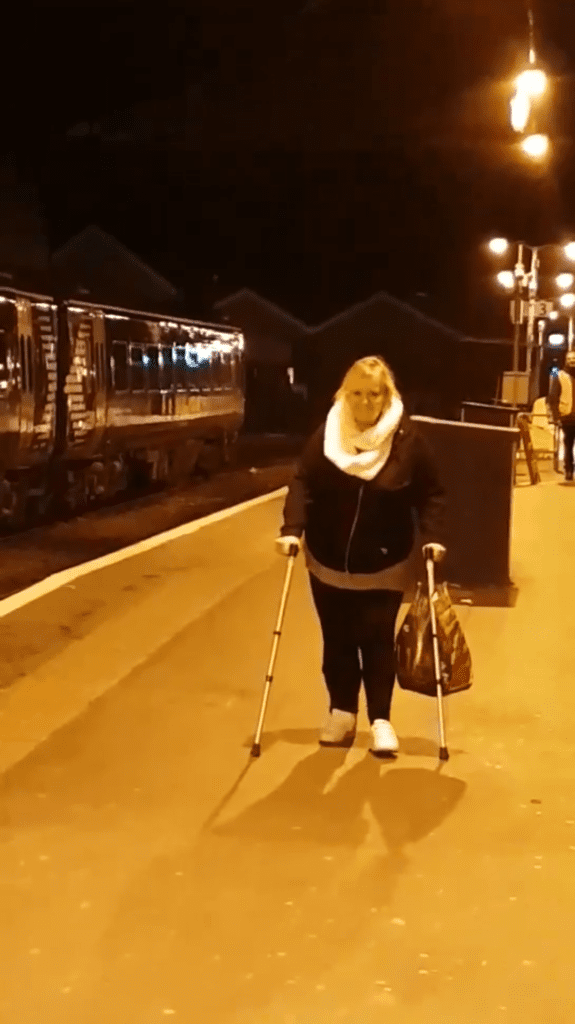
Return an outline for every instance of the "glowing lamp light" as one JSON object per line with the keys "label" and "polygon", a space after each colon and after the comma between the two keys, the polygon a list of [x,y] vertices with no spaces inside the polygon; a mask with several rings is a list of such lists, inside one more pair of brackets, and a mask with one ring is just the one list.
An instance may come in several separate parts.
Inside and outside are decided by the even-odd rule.
{"label": "glowing lamp light", "polygon": [[500,285],[504,288],[508,290],[513,290],[515,286],[515,279],[514,275],[512,271],[502,271],[497,274],[497,280]]}
{"label": "glowing lamp light", "polygon": [[512,98],[510,102],[510,117],[512,128],[517,132],[523,132],[528,122],[531,110],[531,103],[529,97],[526,93],[518,91]]}
{"label": "glowing lamp light", "polygon": [[548,344],[554,347],[559,347],[563,345],[565,341],[565,335],[561,333],[554,333],[549,335],[548,340]]}
{"label": "glowing lamp light", "polygon": [[556,282],[558,287],[562,289],[566,289],[571,287],[575,280],[575,276],[571,273],[560,273],[556,278]]}
{"label": "glowing lamp light", "polygon": [[535,134],[526,137],[521,143],[521,147],[526,155],[533,159],[542,159],[547,155],[549,148],[549,141],[548,137],[542,134]]}
{"label": "glowing lamp light", "polygon": [[575,260],[575,242],[570,242],[565,245],[564,248],[565,255],[571,260]]}
{"label": "glowing lamp light", "polygon": [[575,307],[575,293],[566,293],[559,297],[559,302],[563,308],[569,310]]}
{"label": "glowing lamp light", "polygon": [[490,249],[494,254],[499,255],[503,255],[507,251],[508,247],[508,243],[507,239],[503,238],[492,238],[488,244]]}
{"label": "glowing lamp light", "polygon": [[533,99],[540,98],[546,91],[548,84],[548,80],[545,72],[540,69],[534,68],[530,68],[519,75],[516,80],[517,93]]}

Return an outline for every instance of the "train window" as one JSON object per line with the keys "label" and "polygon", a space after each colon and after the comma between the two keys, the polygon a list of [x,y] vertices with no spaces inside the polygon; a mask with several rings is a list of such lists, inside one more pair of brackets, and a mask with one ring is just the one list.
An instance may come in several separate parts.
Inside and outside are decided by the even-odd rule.
{"label": "train window", "polygon": [[112,347],[113,373],[114,389],[118,392],[128,390],[127,350],[127,343],[123,342],[113,342]]}
{"label": "train window", "polygon": [[210,347],[206,345],[197,345],[196,350],[198,364],[197,383],[200,388],[205,391],[211,390],[212,384],[211,364],[212,356]]}
{"label": "train window", "polygon": [[152,346],[146,348],[144,356],[144,363],[146,367],[148,379],[148,388],[155,391],[159,390],[160,386],[159,373],[159,352],[158,347]]}
{"label": "train window", "polygon": [[238,365],[236,351],[231,351],[228,357],[229,361],[229,387],[232,389],[237,386],[238,378]]}
{"label": "train window", "polygon": [[193,344],[188,343],[185,350],[185,354],[187,369],[187,376],[188,386],[191,391],[197,392],[200,388],[199,376],[200,368],[197,351]]}
{"label": "train window", "polygon": [[3,329],[0,329],[0,393],[4,392],[8,389],[10,380],[9,355],[5,332]]}
{"label": "train window", "polygon": [[178,346],[175,349],[175,382],[177,390],[188,390],[188,376],[186,360],[186,351],[184,347]]}
{"label": "train window", "polygon": [[172,390],[173,381],[173,360],[171,347],[162,347],[160,351],[160,386],[162,391]]}
{"label": "train window", "polygon": [[224,363],[223,365],[224,354],[220,352],[214,351],[212,354],[212,377],[214,390],[222,390],[224,383]]}
{"label": "train window", "polygon": [[231,351],[226,351],[221,354],[222,376],[222,387],[226,390],[230,390],[232,386],[232,376],[233,372],[232,365],[233,356]]}
{"label": "train window", "polygon": [[145,389],[145,372],[143,347],[136,345],[130,345],[130,352],[131,380],[131,391],[141,391]]}

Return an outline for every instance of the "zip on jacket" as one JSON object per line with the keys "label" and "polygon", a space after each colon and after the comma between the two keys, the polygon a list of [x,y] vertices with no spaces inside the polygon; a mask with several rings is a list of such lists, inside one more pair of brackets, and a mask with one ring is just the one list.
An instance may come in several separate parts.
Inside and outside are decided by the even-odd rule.
{"label": "zip on jacket", "polygon": [[344,571],[349,574],[349,557],[352,540],[356,528],[359,515],[360,506],[365,484],[360,486],[356,511],[350,534],[346,551]]}

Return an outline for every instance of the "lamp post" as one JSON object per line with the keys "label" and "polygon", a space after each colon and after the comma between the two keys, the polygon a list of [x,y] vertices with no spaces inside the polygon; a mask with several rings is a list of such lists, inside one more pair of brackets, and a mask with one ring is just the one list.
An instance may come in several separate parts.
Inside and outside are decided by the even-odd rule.
{"label": "lamp post", "polygon": [[[493,238],[489,243],[489,249],[496,256],[503,256],[508,250],[510,245],[517,246],[517,258],[513,271],[502,271],[497,274],[498,281],[508,291],[513,292],[513,317],[514,328],[513,351],[513,368],[514,378],[513,403],[516,407],[517,387],[517,376],[519,372],[521,329],[524,319],[525,306],[523,297],[526,290],[528,299],[526,339],[526,371],[531,377],[533,370],[533,353],[535,342],[536,305],[539,287],[540,253],[544,250],[562,248],[556,242],[535,246],[522,242],[509,243],[505,238]],[[556,283],[561,288],[570,287],[575,279],[573,275],[565,273],[556,276]],[[564,255],[571,261],[575,261],[575,242],[569,242],[562,247]],[[531,254],[530,269],[526,270],[524,259],[525,249]],[[575,294],[572,301],[575,308]]]}
{"label": "lamp post", "polygon": [[530,159],[541,160],[548,155],[550,144],[549,137],[538,130],[537,119],[537,109],[548,90],[549,80],[544,70],[538,65],[535,46],[535,31],[533,11],[530,7],[528,11],[529,25],[529,52],[528,65],[515,79],[515,92],[510,101],[510,122],[514,131],[522,135],[521,148]]}

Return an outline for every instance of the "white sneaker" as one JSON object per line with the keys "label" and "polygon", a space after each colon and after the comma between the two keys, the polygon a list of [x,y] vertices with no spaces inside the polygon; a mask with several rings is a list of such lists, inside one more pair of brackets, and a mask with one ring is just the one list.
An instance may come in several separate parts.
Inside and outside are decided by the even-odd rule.
{"label": "white sneaker", "polygon": [[381,719],[376,719],[372,724],[371,728],[372,732],[372,745],[370,749],[372,753],[384,755],[397,753],[399,746],[397,736],[393,727],[389,721]]}
{"label": "white sneaker", "polygon": [[320,731],[319,744],[326,746],[351,746],[355,740],[357,715],[337,709],[333,709],[328,715]]}

